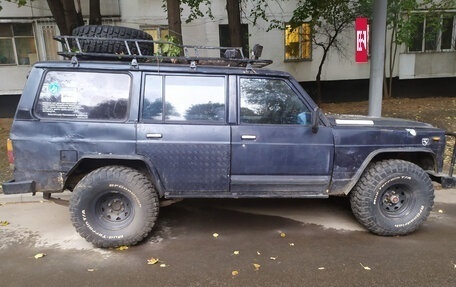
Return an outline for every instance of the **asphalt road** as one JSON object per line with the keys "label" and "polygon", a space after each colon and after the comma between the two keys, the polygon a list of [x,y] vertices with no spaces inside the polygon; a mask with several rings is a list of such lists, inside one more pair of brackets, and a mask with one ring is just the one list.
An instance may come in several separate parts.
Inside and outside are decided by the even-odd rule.
{"label": "asphalt road", "polygon": [[[370,234],[357,224],[351,213],[348,202],[344,197],[322,200],[186,200],[161,209],[158,225],[151,236],[140,245],[123,250],[95,249],[75,232],[69,219],[67,194],[60,195],[61,199],[46,201],[26,196],[13,198],[0,194],[0,221],[10,223],[0,227],[0,286],[218,286],[427,286],[456,287],[456,190],[438,192],[434,209],[426,223],[415,233],[402,237],[382,237]],[[153,258],[159,261],[155,264],[147,264]],[[46,254],[41,258],[35,259],[36,254]]]}

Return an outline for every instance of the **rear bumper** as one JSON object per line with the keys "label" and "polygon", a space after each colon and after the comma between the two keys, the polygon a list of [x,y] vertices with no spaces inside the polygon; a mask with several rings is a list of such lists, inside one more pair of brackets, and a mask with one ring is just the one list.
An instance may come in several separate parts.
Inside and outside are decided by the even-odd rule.
{"label": "rear bumper", "polygon": [[5,194],[19,194],[30,193],[35,194],[36,192],[36,186],[35,181],[20,181],[10,180],[10,181],[2,183],[2,187],[4,195]]}

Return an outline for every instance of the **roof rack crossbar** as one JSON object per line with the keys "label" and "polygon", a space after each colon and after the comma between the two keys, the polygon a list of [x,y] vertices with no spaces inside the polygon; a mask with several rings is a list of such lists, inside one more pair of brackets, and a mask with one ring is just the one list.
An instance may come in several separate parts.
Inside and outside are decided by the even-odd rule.
{"label": "roof rack crossbar", "polygon": [[[260,68],[271,64],[272,60],[260,60],[256,57],[248,58],[245,57],[241,47],[222,47],[208,46],[186,45],[181,45],[165,41],[134,39],[104,38],[98,37],[68,36],[57,36],[53,38],[63,44],[63,51],[58,52],[59,55],[71,59],[73,56],[85,59],[95,58],[102,59],[130,60],[135,59],[147,61],[159,61],[171,63],[184,64],[198,63],[200,65],[235,66]],[[123,47],[120,52],[107,53],[89,52],[83,51],[81,41],[88,41],[95,41],[100,45],[105,41],[109,41],[109,43],[118,42]],[[169,56],[162,53],[162,45],[164,44],[179,47],[183,52],[183,56]],[[151,55],[144,55],[144,51],[140,48],[146,44],[154,45],[158,44],[158,53]],[[202,56],[202,51],[207,51],[208,56]],[[217,56],[210,56],[215,53],[210,51],[218,51]],[[133,52],[131,48],[134,46],[136,50]]]}

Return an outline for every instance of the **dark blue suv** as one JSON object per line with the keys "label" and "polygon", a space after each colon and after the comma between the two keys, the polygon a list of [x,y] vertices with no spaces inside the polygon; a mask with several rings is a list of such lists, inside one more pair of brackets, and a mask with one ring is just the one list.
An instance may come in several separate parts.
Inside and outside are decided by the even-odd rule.
{"label": "dark blue suv", "polygon": [[[70,207],[72,222],[81,235],[96,246],[107,247],[137,244],[151,231],[157,219],[160,199],[187,198],[326,198],[333,195],[348,195],[355,217],[371,232],[387,236],[407,234],[417,229],[428,216],[433,205],[434,191],[431,179],[441,180],[446,132],[423,123],[394,119],[353,116],[324,115],[296,80],[287,73],[255,68],[178,64],[94,61],[73,61],[37,63],[32,69],[18,106],[10,137],[10,152],[14,153],[14,180],[3,183],[4,194],[42,192],[47,197],[67,189],[73,191]],[[444,177],[446,184],[454,184],[454,177]]]}

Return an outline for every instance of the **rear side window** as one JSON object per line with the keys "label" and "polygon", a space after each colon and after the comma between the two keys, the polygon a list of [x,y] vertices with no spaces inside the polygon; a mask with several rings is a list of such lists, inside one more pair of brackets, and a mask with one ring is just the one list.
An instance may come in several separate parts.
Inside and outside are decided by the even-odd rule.
{"label": "rear side window", "polygon": [[144,99],[142,116],[143,120],[147,120],[166,122],[186,122],[225,123],[225,100],[226,96],[225,77],[221,76],[176,76],[170,75],[166,76],[146,75]]}
{"label": "rear side window", "polygon": [[131,80],[129,74],[63,71],[52,71],[47,73],[41,88],[38,100],[35,107],[35,114],[41,118],[71,119],[92,120],[109,120],[118,121],[126,119],[130,90]]}

